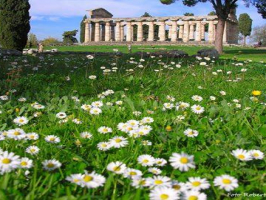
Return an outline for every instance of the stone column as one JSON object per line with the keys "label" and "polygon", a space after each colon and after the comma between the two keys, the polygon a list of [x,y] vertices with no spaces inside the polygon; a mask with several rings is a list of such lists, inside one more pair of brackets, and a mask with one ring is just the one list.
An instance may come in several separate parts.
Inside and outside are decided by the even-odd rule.
{"label": "stone column", "polygon": [[196,34],[195,41],[200,42],[201,40],[201,23],[202,22],[198,21],[196,23]]}
{"label": "stone column", "polygon": [[227,21],[225,24],[223,36],[223,43],[225,43],[226,45],[227,41]]}
{"label": "stone column", "polygon": [[105,29],[105,41],[109,42],[110,40],[110,22],[106,22]]}
{"label": "stone column", "polygon": [[105,24],[103,24],[102,27],[102,35],[101,40],[104,41],[105,41]]}
{"label": "stone column", "polygon": [[189,41],[193,41],[194,39],[194,24],[193,21],[190,25],[189,34]]}
{"label": "stone column", "polygon": [[116,30],[115,37],[115,41],[121,41],[121,26],[120,22],[116,22]]}
{"label": "stone column", "polygon": [[184,43],[188,42],[189,38],[189,22],[188,21],[184,21],[184,27],[183,38],[183,42],[186,42]]}
{"label": "stone column", "polygon": [[209,21],[208,34],[208,42],[212,44],[214,42],[214,38],[213,31],[214,30],[213,25],[214,27],[213,21]]}
{"label": "stone column", "polygon": [[163,20],[161,23],[160,21],[159,32],[159,41],[165,41],[166,37],[165,39],[165,23]]}
{"label": "stone column", "polygon": [[129,42],[133,41],[132,40],[132,31],[133,33],[132,28],[131,22],[127,22],[127,36],[126,40]]}
{"label": "stone column", "polygon": [[121,41],[124,41],[124,25],[121,25],[120,29],[121,35]]}
{"label": "stone column", "polygon": [[137,27],[138,25],[137,30],[137,41],[142,42],[143,40],[143,29],[142,22],[138,22],[138,23]]}
{"label": "stone column", "polygon": [[111,40],[114,41],[115,41],[115,26],[113,25],[111,25]]}
{"label": "stone column", "polygon": [[201,41],[205,41],[205,25],[207,24],[203,23],[201,25],[201,34],[200,35]]}
{"label": "stone column", "polygon": [[213,27],[213,39],[215,42],[216,34],[216,26],[218,25],[214,24]]}
{"label": "stone column", "polygon": [[99,22],[95,22],[95,42],[99,42],[100,40],[100,26]]}
{"label": "stone column", "polygon": [[87,22],[85,24],[85,38],[84,42],[87,43],[90,41],[90,24],[91,23]]}
{"label": "stone column", "polygon": [[154,41],[154,22],[149,22],[149,30],[148,37],[148,41],[152,41],[150,42]]}
{"label": "stone column", "polygon": [[176,42],[177,38],[177,21],[172,21],[172,27],[171,31],[172,29],[171,34],[171,40],[172,42]]}
{"label": "stone column", "polygon": [[179,27],[179,40],[183,41],[181,40],[183,40],[184,26],[182,25],[181,25]]}
{"label": "stone column", "polygon": [[92,23],[91,26],[91,30],[90,37],[91,35],[90,39],[91,37],[91,41],[95,41],[95,23]]}

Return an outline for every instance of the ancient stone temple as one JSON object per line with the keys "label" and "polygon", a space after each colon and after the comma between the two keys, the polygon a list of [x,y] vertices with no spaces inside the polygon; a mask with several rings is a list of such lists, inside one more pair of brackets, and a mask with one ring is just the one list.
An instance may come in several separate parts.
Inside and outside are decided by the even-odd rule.
{"label": "ancient stone temple", "polygon": [[[125,18],[113,18],[113,14],[102,8],[89,10],[89,18],[84,21],[85,25],[85,44],[89,43],[112,42],[122,43],[126,42],[151,43],[169,42],[174,43],[202,43],[213,44],[215,40],[215,35],[217,23],[218,23],[217,16],[182,16],[160,17],[147,17]],[[227,44],[237,44],[238,40],[238,23],[234,11],[232,11],[226,23],[223,41]],[[147,34],[144,33],[144,27],[146,26]]]}

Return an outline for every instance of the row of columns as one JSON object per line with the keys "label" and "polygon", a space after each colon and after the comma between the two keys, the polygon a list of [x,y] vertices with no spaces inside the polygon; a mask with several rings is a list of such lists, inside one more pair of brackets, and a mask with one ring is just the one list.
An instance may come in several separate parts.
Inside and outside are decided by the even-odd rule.
{"label": "row of columns", "polygon": [[101,26],[100,22],[94,22],[90,24],[89,22],[85,22],[85,43],[92,41],[98,42],[101,41],[109,41],[113,40],[118,41],[124,41],[124,26],[127,26],[126,41],[130,42],[133,41],[133,25],[137,25],[137,41],[142,42],[143,40],[143,25],[145,24],[149,26],[149,29],[147,41],[154,41],[154,26],[159,24],[159,31],[158,35],[159,37],[159,41],[166,41],[166,25],[169,25],[169,37],[173,43],[178,40],[182,40],[183,42],[194,41],[199,42],[205,40],[205,25],[208,24],[208,39],[209,43],[213,43],[215,39],[215,25],[216,21],[183,21],[181,25],[179,22],[178,24],[176,20],[166,24],[165,21],[157,22],[126,22],[126,24],[122,23],[122,21],[118,21],[114,23],[109,22],[105,22],[102,26],[102,32],[100,26]]}

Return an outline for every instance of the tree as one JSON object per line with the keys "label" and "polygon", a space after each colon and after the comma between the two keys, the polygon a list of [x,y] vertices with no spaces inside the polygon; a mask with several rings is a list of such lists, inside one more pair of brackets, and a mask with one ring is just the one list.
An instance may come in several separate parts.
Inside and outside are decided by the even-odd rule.
{"label": "tree", "polygon": [[252,41],[258,43],[260,41],[261,41],[263,46],[266,46],[266,25],[262,25],[264,26],[258,26],[253,29],[253,33],[251,37]]}
{"label": "tree", "polygon": [[[197,4],[198,3],[203,3],[207,2],[207,1],[211,3],[217,15],[218,19],[217,29],[215,39],[215,47],[217,51],[221,54],[223,50],[223,35],[224,31],[225,23],[229,15],[229,14],[233,12],[237,6],[237,4],[236,4],[238,0],[182,0],[183,4],[187,6],[193,6]],[[251,4],[254,5],[258,8],[258,12],[260,12],[264,17],[263,12],[265,15],[265,6],[264,7],[261,5],[265,5],[265,1],[266,0],[242,0],[246,3],[244,4],[248,6]],[[178,0],[159,0],[164,4],[169,5],[176,2]]]}
{"label": "tree", "polygon": [[209,16],[215,16],[216,14],[216,12],[215,11],[211,11],[208,15]]}
{"label": "tree", "polygon": [[85,15],[82,20],[80,24],[80,43],[84,43],[85,39],[85,23],[84,22],[87,18],[87,16]]}
{"label": "tree", "polygon": [[32,33],[31,32],[28,36],[27,47],[32,48],[32,47],[36,47],[38,45],[38,41],[36,35]]}
{"label": "tree", "polygon": [[30,17],[29,13],[30,5],[28,0],[0,0],[0,44],[1,44],[3,48],[12,49],[22,51],[26,45],[27,44],[28,34],[30,30]]}
{"label": "tree", "polygon": [[76,40],[76,35],[78,31],[79,30],[75,30],[71,31],[67,31],[63,33],[63,43],[68,44],[73,44],[78,42],[77,38]]}
{"label": "tree", "polygon": [[194,16],[194,14],[192,13],[184,13],[184,16]]}
{"label": "tree", "polygon": [[244,14],[240,14],[239,18],[239,22],[238,24],[240,33],[243,35],[244,47],[246,44],[246,37],[249,36],[250,36],[252,29],[252,20],[248,14],[246,13],[242,13]]}
{"label": "tree", "polygon": [[42,41],[42,44],[45,46],[56,46],[60,44],[60,41],[58,39],[51,37],[49,37],[45,39]]}
{"label": "tree", "polygon": [[257,6],[258,11],[262,16],[265,20],[266,16],[266,1],[265,0],[263,1],[258,1],[256,4],[256,8]]}

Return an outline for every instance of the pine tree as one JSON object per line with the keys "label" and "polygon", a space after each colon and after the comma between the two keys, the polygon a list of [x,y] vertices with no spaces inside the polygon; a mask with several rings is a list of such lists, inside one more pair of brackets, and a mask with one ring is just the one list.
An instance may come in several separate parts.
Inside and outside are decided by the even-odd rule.
{"label": "pine tree", "polygon": [[244,45],[246,45],[246,37],[249,36],[250,36],[252,29],[252,21],[253,21],[247,13],[242,13],[244,14],[240,14],[239,19],[239,30],[242,35],[243,35],[244,39],[243,42],[244,40]]}
{"label": "pine tree", "polygon": [[84,22],[87,18],[87,16],[85,15],[82,20],[80,24],[80,43],[84,43],[85,39],[85,23]]}
{"label": "pine tree", "polygon": [[3,48],[10,49],[15,49],[21,51],[22,51],[25,46],[26,46],[28,37],[28,34],[30,30],[30,17],[29,13],[30,5],[28,0],[0,0],[0,44],[1,44]]}

